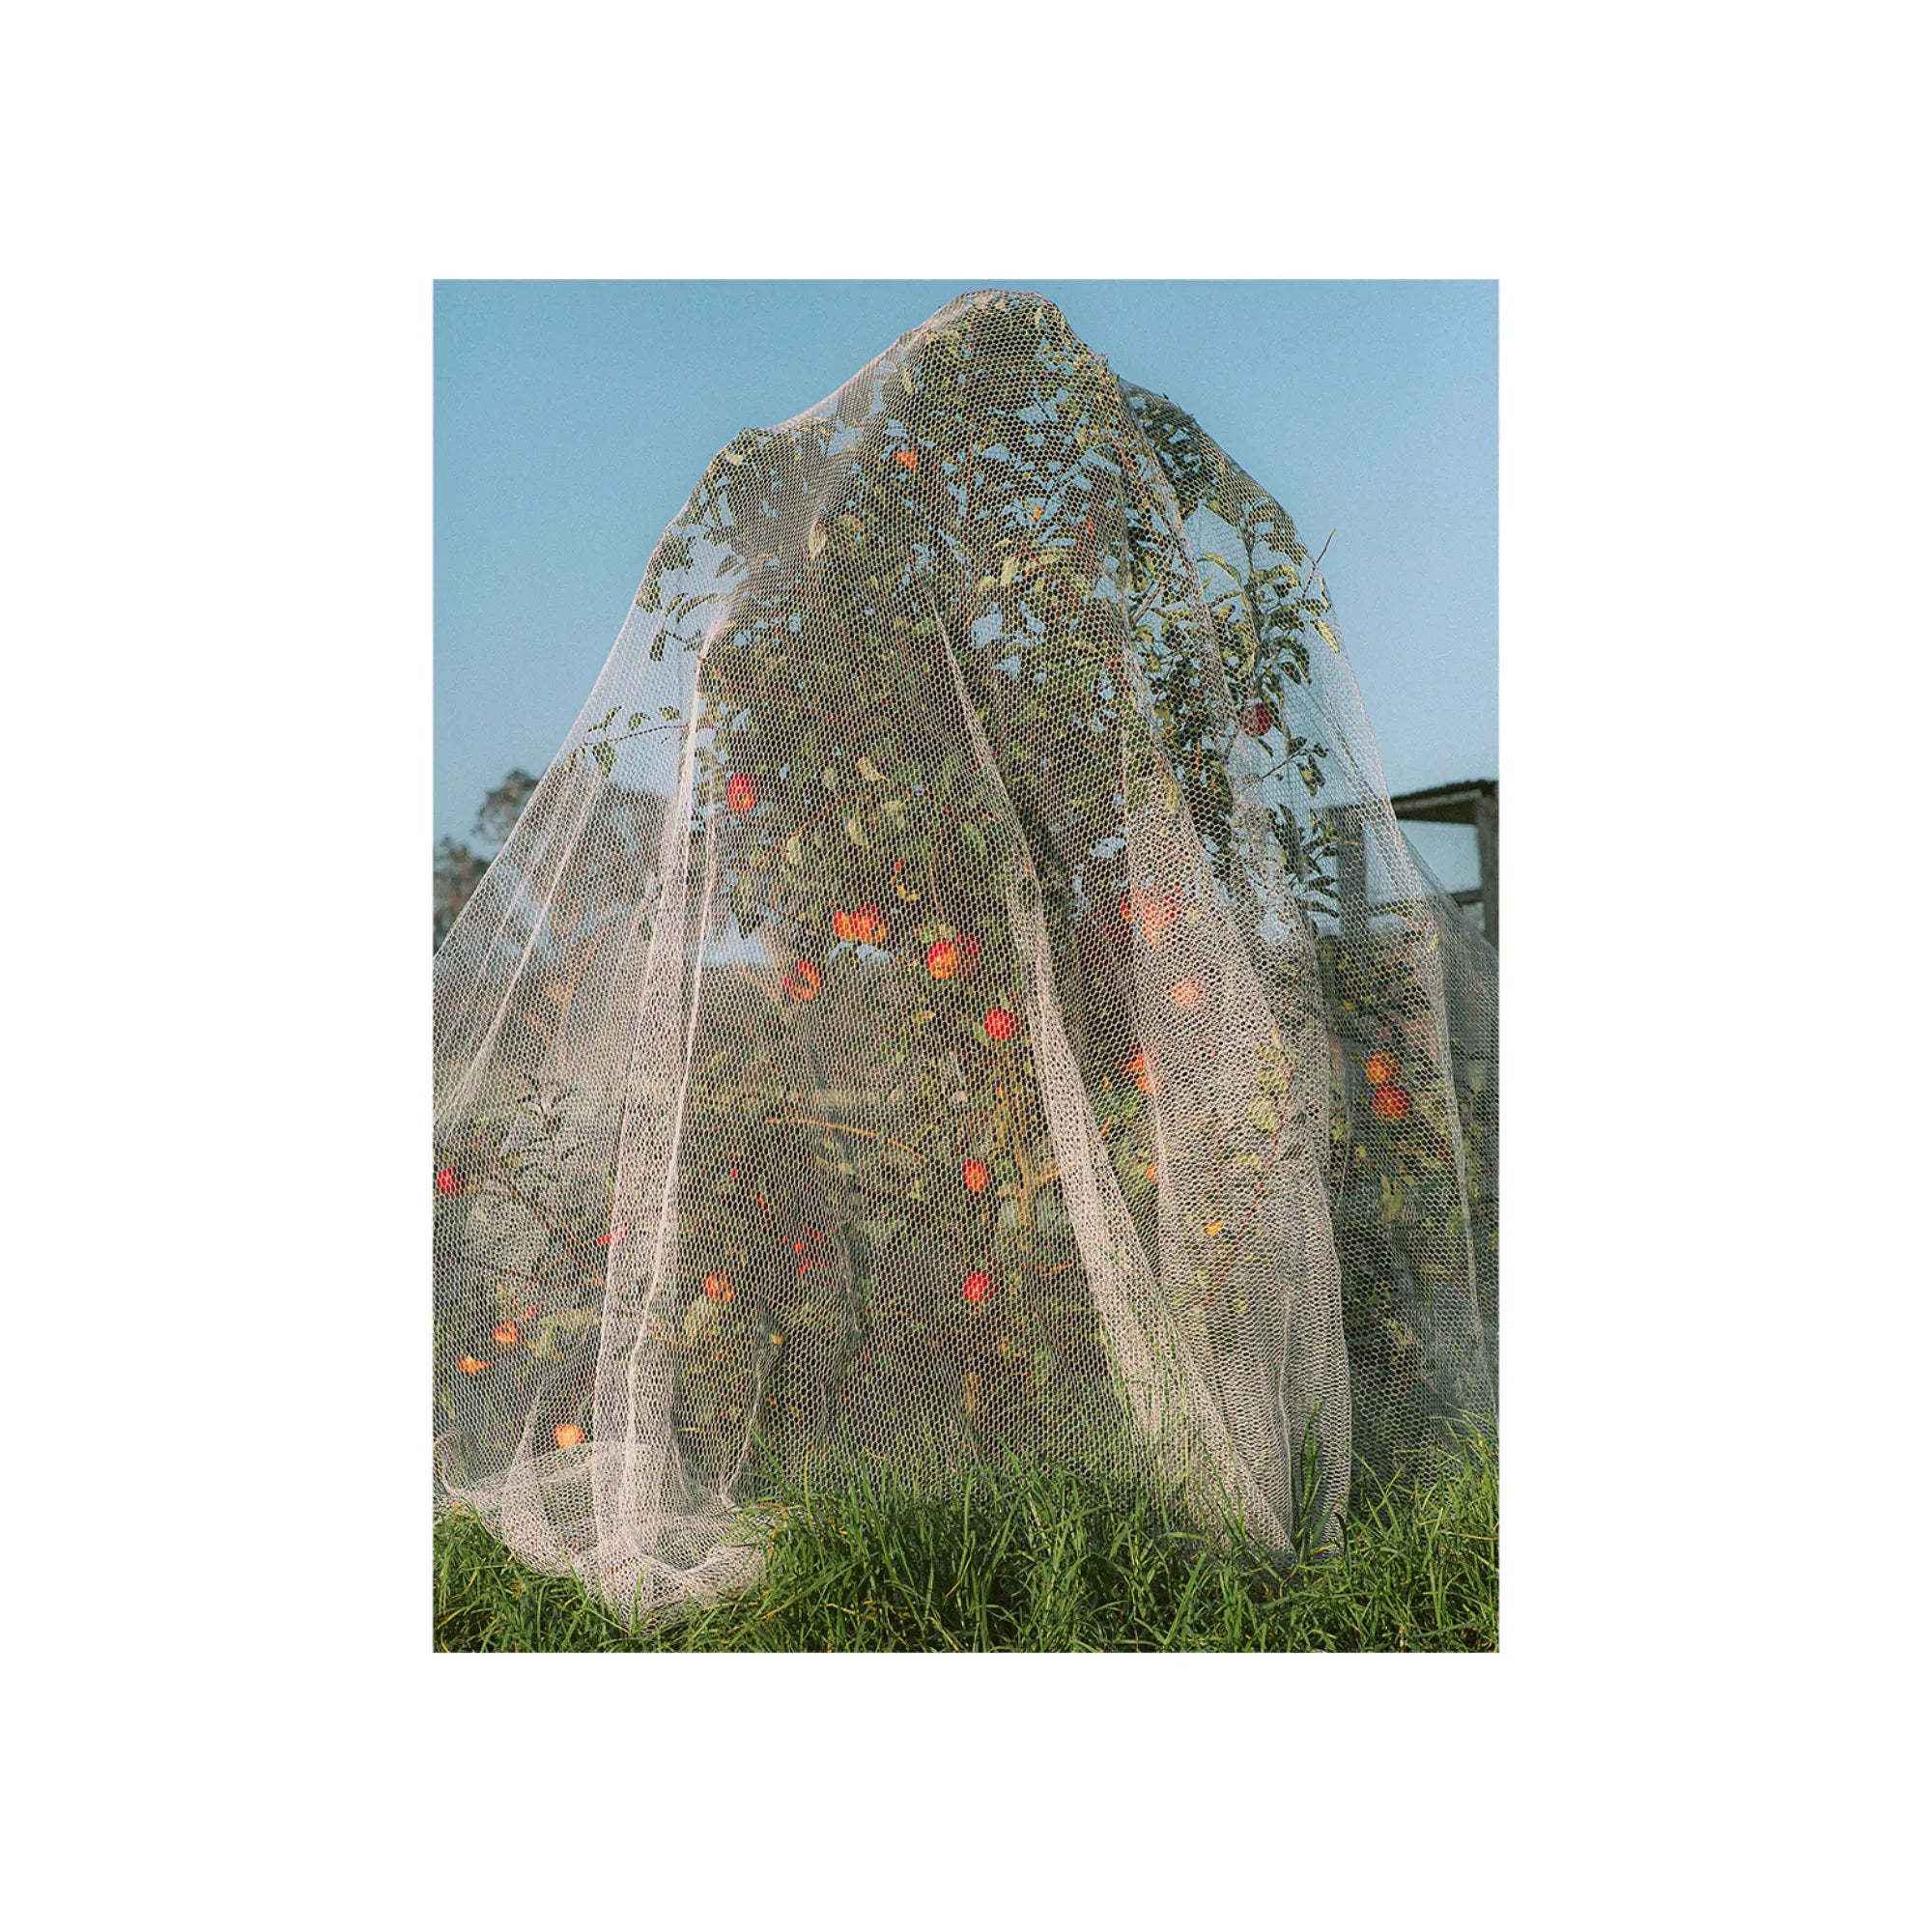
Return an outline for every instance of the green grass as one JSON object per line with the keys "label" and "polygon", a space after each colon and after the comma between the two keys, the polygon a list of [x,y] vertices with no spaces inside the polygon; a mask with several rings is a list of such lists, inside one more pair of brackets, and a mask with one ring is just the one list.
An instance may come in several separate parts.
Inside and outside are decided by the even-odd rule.
{"label": "green grass", "polygon": [[534,1574],[516,1563],[472,1516],[441,1513],[435,1529],[435,1645],[440,1651],[1494,1651],[1497,1647],[1497,1468],[1492,1449],[1471,1437],[1459,1463],[1435,1479],[1358,1496],[1340,1549],[1290,1575],[1238,1534],[1218,1545],[1168,1526],[1147,1495],[1061,1470],[1034,1468],[940,1496],[877,1478],[782,1492],[759,1509],[771,1554],[761,1585],[643,1633],[631,1630],[571,1579]]}

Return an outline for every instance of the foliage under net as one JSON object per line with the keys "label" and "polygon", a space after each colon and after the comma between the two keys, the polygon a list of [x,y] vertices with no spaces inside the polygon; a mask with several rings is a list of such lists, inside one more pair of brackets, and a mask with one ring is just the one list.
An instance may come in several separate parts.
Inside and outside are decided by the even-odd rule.
{"label": "foliage under net", "polygon": [[1308,1549],[1345,1512],[1351,1472],[1430,1468],[1461,1421],[1492,1415],[1495,1384],[1495,956],[1400,836],[1322,581],[1286,513],[1176,406],[1117,378],[1045,300],[995,291],[954,300],[803,416],[731,440],[665,534],[591,698],[436,956],[436,1403],[439,1479],[528,1563],[582,1576],[624,1616],[648,1617],[753,1579],[761,1553],[740,1526],[759,1484],[870,1463],[913,1483],[1033,1458],[1149,1486],[1204,1523],[1236,1517],[1270,1548]]}

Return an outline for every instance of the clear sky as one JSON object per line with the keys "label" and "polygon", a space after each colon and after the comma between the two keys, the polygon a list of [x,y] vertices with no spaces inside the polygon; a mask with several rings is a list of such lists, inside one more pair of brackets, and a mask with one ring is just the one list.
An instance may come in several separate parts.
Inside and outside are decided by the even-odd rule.
{"label": "clear sky", "polygon": [[[742,427],[779,422],[820,401],[895,338],[980,280],[942,281],[439,282],[435,309],[435,832],[465,838],[483,796],[513,765],[543,771],[602,668],[655,543],[718,448]],[[1392,791],[1497,774],[1497,307],[1494,282],[1050,281],[1024,285],[1055,300],[1076,331],[1124,378],[1172,397],[1285,505],[1313,551],[1335,530],[1322,565]],[[1473,835],[1460,828],[1421,828],[1416,845],[1451,887],[1474,882]]]}

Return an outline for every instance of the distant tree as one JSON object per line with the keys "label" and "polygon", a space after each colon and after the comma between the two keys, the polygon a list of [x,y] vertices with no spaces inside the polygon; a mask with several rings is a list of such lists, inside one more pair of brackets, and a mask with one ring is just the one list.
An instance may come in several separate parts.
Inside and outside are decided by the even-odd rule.
{"label": "distant tree", "polygon": [[506,838],[539,781],[523,768],[515,768],[486,796],[471,828],[471,838],[484,841],[487,851],[445,836],[437,841],[434,862],[434,944],[440,948],[462,909]]}

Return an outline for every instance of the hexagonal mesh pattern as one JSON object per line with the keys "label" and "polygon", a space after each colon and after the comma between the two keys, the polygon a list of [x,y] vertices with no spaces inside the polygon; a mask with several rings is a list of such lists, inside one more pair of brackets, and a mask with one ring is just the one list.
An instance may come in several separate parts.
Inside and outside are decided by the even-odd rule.
{"label": "hexagonal mesh pattern", "polygon": [[1278,1547],[1345,1510],[1351,1472],[1427,1463],[1455,1420],[1494,1410],[1494,953],[1416,861],[1398,831],[1324,585],[1287,514],[1174,404],[1123,382],[1037,297],[991,291],[950,303],[810,412],[730,441],[662,538],[596,690],[436,959],[436,1404],[439,1480],[532,1564],[584,1576],[624,1614],[649,1616],[756,1575],[740,1513],[771,1472],[871,1456],[912,1475],[1044,1456],[1155,1482],[1203,1519],[1233,1510]]}

